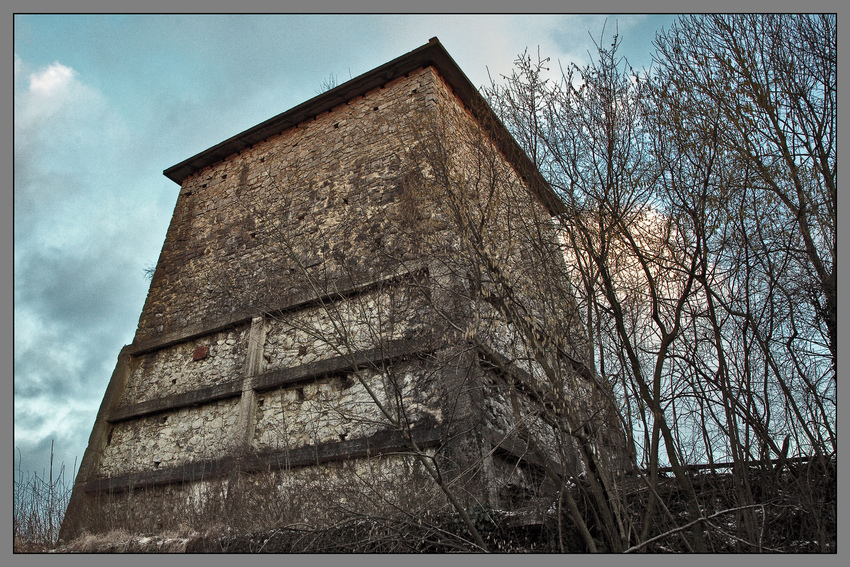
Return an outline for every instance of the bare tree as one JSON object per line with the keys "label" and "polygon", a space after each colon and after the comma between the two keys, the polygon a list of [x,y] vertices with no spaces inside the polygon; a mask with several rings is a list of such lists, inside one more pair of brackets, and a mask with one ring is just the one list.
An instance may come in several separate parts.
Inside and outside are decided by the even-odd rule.
{"label": "bare tree", "polygon": [[660,38],[655,74],[634,75],[618,55],[619,37],[608,47],[598,47],[596,61],[586,67],[569,66],[556,81],[541,79],[550,62],[522,55],[512,76],[486,92],[563,202],[558,220],[578,302],[595,343],[595,362],[604,375],[615,376],[624,420],[648,474],[650,496],[638,542],[661,530],[684,537],[684,531],[653,524],[655,507],[667,508],[657,497],[660,467],[669,465],[688,503],[690,537],[682,541],[686,548],[706,552],[714,543],[704,537],[706,500],[694,487],[688,469],[698,463],[731,465],[740,542],[758,550],[759,524],[755,509],[765,497],[750,477],[752,464],[775,456],[782,464],[792,455],[835,455],[835,424],[834,273],[835,259],[835,152],[834,21],[828,17],[746,17],[688,17]]}
{"label": "bare tree", "polygon": [[[590,342],[578,311],[557,225],[546,200],[536,198],[529,177],[524,178],[506,164],[480,125],[452,116],[437,116],[417,130],[424,134],[411,149],[411,162],[422,168],[415,172],[414,185],[435,207],[448,235],[452,253],[440,256],[450,272],[456,273],[473,315],[474,326],[464,331],[482,351],[501,353],[488,361],[506,377],[505,395],[510,401],[518,434],[538,453],[541,462],[551,461],[545,471],[565,503],[589,550],[599,550],[587,522],[568,487],[572,479],[583,478],[582,490],[592,503],[591,515],[605,549],[618,552],[628,546],[629,526],[619,488],[623,472],[630,469],[633,456],[627,451],[610,384],[596,372]],[[544,454],[553,445],[561,448],[555,459]],[[523,397],[536,401],[535,405],[521,403]],[[537,426],[526,426],[530,418]]]}
{"label": "bare tree", "polygon": [[[837,450],[835,385],[837,359],[836,338],[837,183],[836,24],[834,16],[792,16],[750,15],[744,16],[686,18],[657,39],[659,68],[652,84],[656,121],[673,140],[678,162],[689,160],[691,167],[719,169],[704,195],[680,201],[698,204],[693,217],[703,242],[705,272],[699,282],[704,291],[705,323],[714,352],[696,375],[722,398],[722,420],[715,423],[725,442],[707,453],[727,454],[734,463],[740,503],[751,504],[753,497],[745,462],[775,455],[783,464],[789,453],[816,456],[826,468]],[[752,542],[756,530],[750,509],[748,537]],[[699,148],[715,148],[713,156],[698,157]],[[801,493],[817,492],[812,486],[801,483]]]}

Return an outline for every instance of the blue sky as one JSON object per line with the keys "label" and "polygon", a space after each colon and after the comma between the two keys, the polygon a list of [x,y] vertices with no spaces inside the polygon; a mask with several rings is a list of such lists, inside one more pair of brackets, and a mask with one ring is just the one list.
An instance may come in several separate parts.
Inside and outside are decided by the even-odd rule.
{"label": "blue sky", "polygon": [[56,460],[70,469],[82,457],[95,416],[122,345],[131,343],[149,285],[143,271],[156,263],[180,187],[163,176],[162,170],[316,95],[332,76],[339,84],[409,51],[437,36],[474,85],[480,86],[510,70],[514,58],[526,48],[564,63],[584,63],[607,18],[606,41],[618,27],[624,54],[636,70],[650,65],[654,32],[672,24],[674,15],[458,16],[20,15],[14,18],[14,440],[24,470],[41,472],[47,468],[51,440],[55,440]]}

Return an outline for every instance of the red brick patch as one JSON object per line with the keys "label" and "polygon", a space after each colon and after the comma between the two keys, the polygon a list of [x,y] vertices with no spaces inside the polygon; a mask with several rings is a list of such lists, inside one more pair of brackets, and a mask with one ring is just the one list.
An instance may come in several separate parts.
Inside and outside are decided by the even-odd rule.
{"label": "red brick patch", "polygon": [[208,344],[203,346],[199,346],[194,349],[193,356],[193,360],[196,361],[204,359],[209,356],[209,348]]}

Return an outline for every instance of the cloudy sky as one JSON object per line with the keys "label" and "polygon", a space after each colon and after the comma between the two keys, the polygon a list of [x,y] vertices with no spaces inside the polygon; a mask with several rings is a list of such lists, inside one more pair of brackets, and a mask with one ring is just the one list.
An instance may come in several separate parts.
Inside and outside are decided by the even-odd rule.
{"label": "cloudy sky", "polygon": [[148,288],[144,270],[157,262],[179,188],[161,174],[164,169],[316,95],[329,79],[342,83],[438,37],[473,84],[480,86],[510,70],[513,59],[526,48],[564,63],[584,63],[593,47],[589,33],[598,39],[607,18],[606,42],[618,27],[625,55],[636,70],[650,65],[654,32],[673,23],[674,16],[615,15],[601,16],[429,16],[31,15],[17,14],[14,23],[14,445],[23,470],[41,473],[47,469],[51,440],[55,440],[57,464],[64,462],[68,472],[82,457],[94,419],[122,345],[131,343]]}

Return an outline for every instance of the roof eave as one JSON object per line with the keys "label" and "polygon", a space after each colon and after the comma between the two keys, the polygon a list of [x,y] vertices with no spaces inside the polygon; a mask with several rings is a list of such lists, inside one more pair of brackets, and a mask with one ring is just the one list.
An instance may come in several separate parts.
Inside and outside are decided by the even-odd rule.
{"label": "roof eave", "polygon": [[384,84],[391,80],[423,67],[433,66],[480,122],[488,129],[489,133],[508,159],[512,161],[526,181],[554,215],[560,203],[533,163],[519,146],[474,86],[436,38],[432,38],[427,44],[327,91],[228,139],[165,170],[163,174],[179,185],[194,173],[246,148],[267,139]]}
{"label": "roof eave", "polygon": [[190,175],[229,156],[277,134],[380,86],[395,78],[422,66],[436,64],[441,55],[449,57],[438,41],[433,41],[400,57],[316,96],[288,110],[242,132],[165,170],[163,174],[176,183],[180,184]]}

